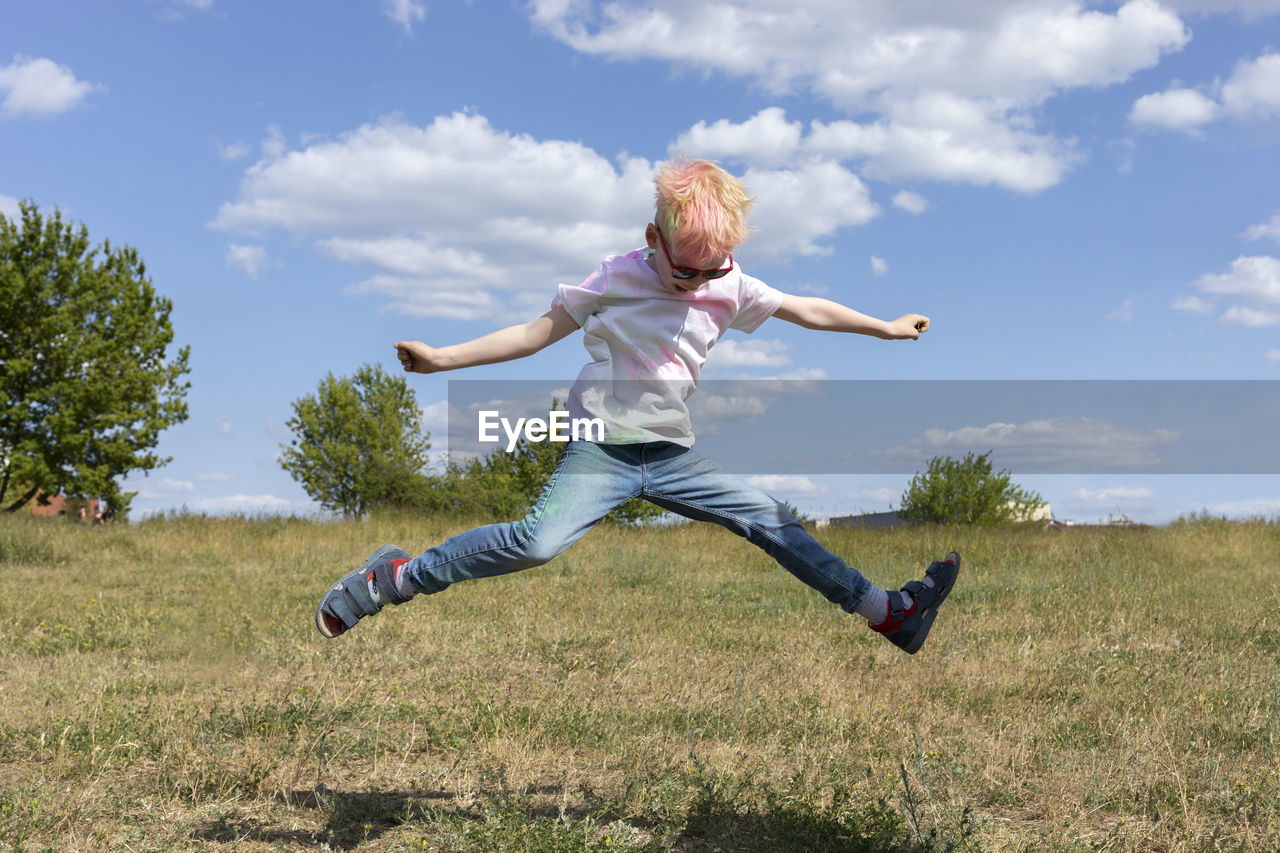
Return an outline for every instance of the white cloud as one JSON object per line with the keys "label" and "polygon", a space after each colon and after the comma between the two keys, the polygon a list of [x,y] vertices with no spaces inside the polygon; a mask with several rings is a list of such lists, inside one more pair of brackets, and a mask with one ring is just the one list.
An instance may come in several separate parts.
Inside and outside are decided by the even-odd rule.
{"label": "white cloud", "polygon": [[798,475],[760,475],[746,477],[744,482],[753,487],[769,493],[775,492],[796,495],[813,495],[823,493],[827,491],[825,486],[815,483],[809,477]]}
{"label": "white cloud", "polygon": [[21,215],[21,211],[19,205],[19,200],[5,195],[0,195],[0,215],[14,222],[18,221]]}
{"label": "white cloud", "polygon": [[902,497],[902,490],[896,490],[886,487],[881,487],[872,489],[864,489],[852,493],[848,496],[855,500],[865,500],[888,505],[892,504]]}
{"label": "white cloud", "polygon": [[877,277],[885,275],[888,271],[888,265],[886,260],[875,256],[870,257],[870,266],[872,275]]}
{"label": "white cloud", "polygon": [[1280,518],[1280,498],[1259,498],[1246,500],[1217,503],[1205,508],[1209,515],[1233,518],[1258,518],[1275,519]]}
{"label": "white cloud", "polygon": [[1280,213],[1276,213],[1268,222],[1261,224],[1252,226],[1245,231],[1243,236],[1247,240],[1253,241],[1265,238],[1269,238],[1280,244]]}
{"label": "white cloud", "polygon": [[1280,365],[1280,349],[1271,349],[1264,354],[1264,358],[1272,365]]}
{"label": "white cloud", "polygon": [[1159,451],[1176,440],[1179,434],[1174,430],[1128,427],[1090,418],[1056,418],[1017,423],[995,423],[952,430],[928,429],[920,437],[901,446],[877,455],[890,459],[913,460],[941,455],[961,456],[967,453],[991,451],[999,466],[1025,470],[1094,470],[1110,467],[1154,466],[1160,463]]}
{"label": "white cloud", "polygon": [[214,473],[199,474],[196,478],[202,482],[229,482],[235,479],[234,475],[227,473],[212,472]]}
{"label": "white cloud", "polygon": [[1215,101],[1196,91],[1188,89],[1174,89],[1163,92],[1145,95],[1139,98],[1132,107],[1129,118],[1134,124],[1152,126],[1194,133],[1198,133],[1201,126],[1217,120],[1221,113],[1221,106]]}
{"label": "white cloud", "polygon": [[260,146],[263,157],[269,160],[281,157],[287,148],[285,139],[279,127],[275,125],[270,125],[267,129],[267,134]]}
{"label": "white cloud", "polygon": [[406,33],[411,33],[413,23],[423,21],[426,16],[426,7],[421,3],[414,0],[382,0],[383,13],[393,21],[401,25]]}
{"label": "white cloud", "polygon": [[697,396],[698,409],[706,421],[710,421],[709,429],[703,430],[714,432],[721,422],[750,421],[767,411],[772,401],[767,401],[755,396],[729,396],[717,394],[705,394]]}
{"label": "white cloud", "polygon": [[1171,307],[1176,310],[1199,315],[1207,315],[1212,313],[1214,309],[1212,303],[1199,297],[1193,296],[1184,296],[1178,298],[1172,303]]}
{"label": "white cloud", "polygon": [[886,103],[885,117],[867,124],[843,119],[826,124],[814,121],[806,149],[823,156],[862,162],[865,176],[886,181],[936,180],[979,185],[995,185],[1025,193],[1034,193],[1059,183],[1067,170],[1081,159],[1070,143],[1035,133],[1030,120],[995,104],[936,93]]}
{"label": "white cloud", "polygon": [[770,168],[786,164],[799,148],[803,130],[800,122],[786,122],[784,109],[770,106],[741,124],[734,124],[723,118],[710,125],[702,121],[677,138],[669,147],[669,154],[732,160],[754,167]]}
{"label": "white cloud", "polygon": [[232,143],[219,146],[218,151],[221,158],[227,160],[238,160],[248,156],[251,150],[250,147],[242,143]]}
{"label": "white cloud", "polygon": [[818,245],[815,240],[834,235],[839,228],[864,224],[880,214],[879,207],[872,202],[865,184],[852,172],[831,161],[805,162],[793,169],[749,170],[742,177],[758,203],[751,220],[758,229],[741,252],[743,257],[758,262],[781,259],[793,253],[804,255],[830,254],[831,248]]}
{"label": "white cloud", "polygon": [[929,206],[927,199],[923,196],[917,193],[908,190],[904,190],[899,192],[893,197],[892,202],[893,206],[912,214],[922,214]]}
{"label": "white cloud", "polygon": [[1280,117],[1280,53],[1266,53],[1254,59],[1239,61],[1228,81],[1214,83],[1216,100],[1196,90],[1179,88],[1142,96],[1134,103],[1129,119],[1136,124],[1183,131],[1196,135],[1204,125],[1229,117],[1239,120],[1264,120]]}
{"label": "white cloud", "polygon": [[246,515],[291,513],[299,509],[306,510],[312,505],[300,506],[291,501],[268,494],[254,495],[237,494],[230,496],[195,500],[185,504],[188,508],[196,512],[216,514],[246,514]]}
{"label": "white cloud", "polygon": [[51,115],[67,111],[79,104],[89,93],[103,89],[99,85],[77,80],[71,69],[45,58],[34,58],[18,55],[10,65],[0,68],[0,114],[9,117],[24,115]]}
{"label": "white cloud", "polygon": [[421,408],[421,422],[423,427],[432,436],[433,448],[438,449],[444,449],[448,434],[449,403],[446,399],[436,403],[430,404]]}
{"label": "white cloud", "polygon": [[1153,492],[1147,487],[1114,486],[1100,489],[1079,489],[1073,494],[1076,499],[1087,503],[1101,505],[1113,505],[1123,503],[1135,503],[1146,504],[1153,496]]}
{"label": "white cloud", "polygon": [[1174,309],[1203,314],[1212,312],[1222,305],[1226,308],[1219,318],[1220,324],[1227,327],[1246,328],[1280,325],[1280,259],[1267,256],[1242,256],[1233,261],[1229,271],[1221,274],[1205,274],[1193,284],[1206,297],[1192,296],[1182,297],[1173,304]]}
{"label": "white cloud", "polygon": [[740,341],[729,339],[723,339],[714,346],[714,353],[711,357],[716,367],[781,367],[791,363],[790,353],[791,346],[779,340],[752,340]]}
{"label": "white cloud", "polygon": [[[1153,0],[1131,0],[1108,12],[1065,0],[998,0],[961,4],[906,2],[899,0],[798,0],[782,5],[773,0],[614,0],[532,0],[534,24],[580,52],[624,60],[666,60],[682,71],[708,71],[750,79],[771,93],[812,90],[849,113],[873,113],[873,119],[841,128],[839,148],[826,154],[836,160],[866,160],[865,175],[890,181],[928,179],[999,185],[1030,193],[1054,185],[1078,159],[1070,143],[1034,131],[1034,112],[1047,98],[1075,88],[1112,85],[1156,64],[1164,53],[1181,49],[1191,36],[1178,17]],[[752,165],[779,164],[801,131],[773,107],[748,121],[755,134],[736,134],[725,121],[697,125],[680,143],[703,145]]]}
{"label": "white cloud", "polygon": [[[283,135],[274,127],[267,156],[247,169],[236,200],[223,204],[212,226],[252,234],[275,228],[313,239],[327,255],[366,273],[348,292],[382,297],[390,310],[411,316],[468,319],[517,317],[545,311],[556,283],[581,281],[605,256],[642,245],[644,224],[651,219],[654,164],[634,157],[611,161],[581,143],[538,139],[494,129],[483,116],[456,113],[421,128],[394,117],[360,127],[333,140],[316,140],[297,150],[286,150]],[[753,263],[829,251],[818,242],[845,226],[862,224],[879,213],[860,178],[834,162],[804,162],[788,168],[748,170],[742,177],[759,203],[751,222],[759,229],[738,255]]]}
{"label": "white cloud", "polygon": [[1152,0],[1132,0],[1109,13],[1058,0],[991,0],[970,4],[904,3],[899,0],[865,0],[853,6],[842,0],[795,0],[782,6],[773,0],[624,0],[599,4],[590,0],[534,0],[531,7],[534,23],[578,51],[618,59],[656,59],[672,61],[684,69],[708,70],[751,79],[773,93],[810,89],[853,111],[874,105],[874,97],[885,92],[941,91],[964,97],[991,98],[1028,103],[1065,88],[1112,84],[1156,63],[1163,52],[1180,49],[1191,36],[1178,18]]}
{"label": "white cloud", "polygon": [[1280,53],[1269,53],[1252,60],[1238,63],[1231,77],[1222,87],[1222,103],[1226,112],[1236,117],[1266,119],[1280,116]]}
{"label": "white cloud", "polygon": [[263,247],[255,245],[244,245],[232,244],[227,246],[226,263],[229,268],[242,272],[252,279],[256,279],[259,272],[267,263],[267,253]]}

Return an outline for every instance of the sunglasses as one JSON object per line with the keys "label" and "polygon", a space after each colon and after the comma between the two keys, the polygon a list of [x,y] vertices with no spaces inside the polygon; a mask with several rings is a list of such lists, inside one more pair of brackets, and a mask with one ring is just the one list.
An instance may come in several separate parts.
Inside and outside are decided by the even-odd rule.
{"label": "sunglasses", "polygon": [[730,253],[729,258],[729,264],[726,268],[708,270],[674,265],[661,229],[658,229],[660,243],[671,270],[672,277],[681,280],[690,280],[700,275],[707,280],[718,279],[728,274],[733,268],[733,259]]}

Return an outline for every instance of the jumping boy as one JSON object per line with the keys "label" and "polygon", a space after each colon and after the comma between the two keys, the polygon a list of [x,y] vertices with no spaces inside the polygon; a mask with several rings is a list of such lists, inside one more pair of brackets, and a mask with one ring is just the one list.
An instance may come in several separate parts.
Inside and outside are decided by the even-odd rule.
{"label": "jumping boy", "polygon": [[771,316],[812,329],[863,334],[889,340],[915,339],[930,326],[927,316],[909,313],[887,323],[825,299],[784,294],[741,272],[731,252],[749,236],[746,215],[753,205],[742,183],[711,162],[679,160],[664,166],[656,180],[656,216],[645,228],[646,249],[607,258],[581,285],[560,285],[550,310],[539,318],[460,344],[438,348],[419,342],[400,342],[394,345],[405,372],[432,373],[530,356],[581,328],[592,362],[584,367],[568,398],[569,417],[600,418],[605,424],[604,440],[569,442],[531,511],[519,522],[488,525],[459,534],[415,558],[396,546],[385,546],[327,590],[316,612],[317,628],[332,639],[389,604],[402,604],[418,593],[436,593],[459,581],[503,574],[542,565],[571,545],[614,508],[637,496],[684,517],[720,524],[760,547],[794,575],[911,654],[921,647],[960,570],[956,551],[899,590],[885,592],[823,547],[779,502],[729,476],[719,466],[690,450],[694,437],[685,403],[713,346],[730,327],[750,334]]}

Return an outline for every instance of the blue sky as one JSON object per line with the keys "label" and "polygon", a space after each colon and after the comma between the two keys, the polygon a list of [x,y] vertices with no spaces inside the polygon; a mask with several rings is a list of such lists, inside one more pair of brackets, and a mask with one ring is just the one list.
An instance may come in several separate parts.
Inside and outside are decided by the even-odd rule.
{"label": "blue sky", "polygon": [[[919,343],[809,332],[776,320],[716,348],[706,375],[713,378],[886,379],[1280,379],[1280,0],[1132,0],[1122,3],[901,0],[714,0],[473,2],[250,3],[227,0],[10,3],[0,17],[0,213],[12,216],[22,198],[88,226],[92,238],[137,247],[158,290],[172,300],[177,342],[191,345],[190,420],[165,432],[160,449],[173,463],[130,481],[136,515],[182,506],[201,511],[310,512],[315,507],[276,462],[293,400],[369,361],[395,370],[394,341],[456,342],[544,312],[558,282],[582,280],[604,255],[641,246],[656,164],[676,153],[715,158],[744,179],[757,200],[756,233],[736,256],[748,270],[783,291],[824,295],[876,316],[928,313],[935,326]],[[1201,509],[1238,515],[1280,515],[1280,478],[1065,475],[1017,477],[1050,500],[1059,516],[1084,520],[1119,514],[1156,522]],[[908,478],[770,474],[757,482],[815,515],[880,510],[897,500]],[[586,353],[572,337],[528,360],[453,374],[452,378],[573,378]],[[448,375],[410,378],[429,426],[443,437]],[[919,400],[920,433],[943,419]],[[966,425],[989,441],[991,422]]]}

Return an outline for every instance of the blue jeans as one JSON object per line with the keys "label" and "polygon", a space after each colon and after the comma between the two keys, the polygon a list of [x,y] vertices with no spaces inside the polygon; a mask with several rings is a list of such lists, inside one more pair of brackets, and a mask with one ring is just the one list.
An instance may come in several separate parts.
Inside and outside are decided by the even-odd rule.
{"label": "blue jeans", "polygon": [[684,447],[667,442],[621,445],[576,441],[568,444],[533,508],[524,519],[511,523],[486,525],[452,537],[410,561],[406,567],[413,586],[422,593],[436,593],[459,581],[504,574],[545,564],[584,535],[596,523],[620,504],[638,496],[683,517],[717,523],[759,546],[794,575],[848,612],[854,612],[871,583],[816,541],[780,502],[726,474],[718,465]]}

